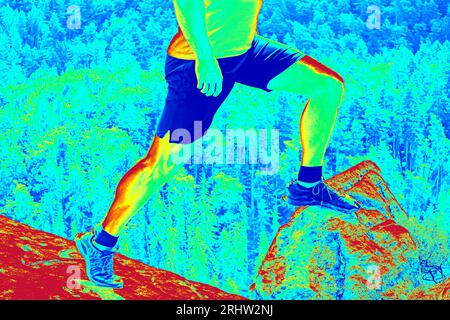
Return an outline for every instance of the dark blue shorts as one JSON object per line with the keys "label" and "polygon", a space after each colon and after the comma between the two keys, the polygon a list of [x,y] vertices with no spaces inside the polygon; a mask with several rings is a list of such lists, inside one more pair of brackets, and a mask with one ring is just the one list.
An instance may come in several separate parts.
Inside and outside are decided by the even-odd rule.
{"label": "dark blue shorts", "polygon": [[214,115],[231,91],[235,82],[268,91],[267,85],[271,80],[290,66],[305,56],[305,54],[293,48],[265,38],[256,36],[250,49],[244,54],[234,57],[217,59],[223,75],[223,89],[219,97],[207,97],[197,89],[197,81],[195,73],[195,61],[178,59],[167,55],[165,66],[165,77],[168,84],[168,92],[164,109],[157,127],[156,135],[162,138],[170,131],[170,142],[186,144],[194,141],[203,136],[212,123]]}

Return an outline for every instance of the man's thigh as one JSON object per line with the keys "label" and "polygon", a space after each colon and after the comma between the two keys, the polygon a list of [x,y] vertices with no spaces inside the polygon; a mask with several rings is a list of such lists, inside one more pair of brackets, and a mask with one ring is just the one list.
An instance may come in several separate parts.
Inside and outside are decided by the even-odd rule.
{"label": "man's thigh", "polygon": [[273,89],[268,87],[269,83],[276,77],[288,69],[302,59],[307,55],[296,49],[272,40],[257,35],[254,40],[252,46],[246,54],[247,56],[244,62],[236,73],[236,82],[249,86],[261,89],[267,91],[272,91]]}
{"label": "man's thigh", "polygon": [[236,82],[268,91],[283,91],[301,94],[309,96],[320,90],[330,82],[336,82],[336,80],[343,83],[343,79],[335,72],[311,57],[296,49],[272,40],[257,36],[251,48],[248,53],[248,57],[243,65],[239,70]]}
{"label": "man's thigh", "polygon": [[309,96],[315,92],[321,90],[329,84],[329,83],[344,82],[341,76],[337,73],[309,56],[305,56],[269,81],[267,86],[271,90],[291,92]]}

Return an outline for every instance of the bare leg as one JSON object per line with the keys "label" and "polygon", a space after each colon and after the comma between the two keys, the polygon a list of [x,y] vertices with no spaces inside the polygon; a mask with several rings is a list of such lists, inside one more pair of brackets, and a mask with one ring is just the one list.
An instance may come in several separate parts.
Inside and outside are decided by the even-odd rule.
{"label": "bare leg", "polygon": [[294,206],[304,206],[315,205],[330,208],[336,211],[351,212],[360,208],[356,200],[346,194],[338,192],[325,184],[322,180],[316,181],[301,180],[300,174],[304,168],[320,168],[319,174],[323,165],[325,152],[336,120],[338,110],[343,100],[344,84],[343,80],[338,74],[309,57],[304,57],[272,80],[268,85],[269,89],[287,91],[304,95],[309,98],[303,111],[300,122],[300,133],[303,152],[302,157],[302,166],[299,173],[299,181],[289,185],[286,201]]}
{"label": "bare leg", "polygon": [[120,181],[116,190],[115,198],[102,224],[105,231],[112,235],[117,236],[127,223],[150,198],[153,194],[161,188],[167,180],[174,172],[174,170],[182,166],[182,164],[177,164],[172,161],[172,155],[179,152],[183,146],[177,144],[169,143],[169,133],[162,139],[156,135],[147,155],[129,170]]}
{"label": "bare leg", "polygon": [[311,58],[306,56],[270,81],[268,88],[272,90],[278,90],[291,92],[304,95],[309,98],[303,111],[300,122],[300,133],[303,152],[302,153],[302,166],[322,166],[326,149],[336,120],[338,110],[343,99],[344,85],[343,79],[335,72]]}

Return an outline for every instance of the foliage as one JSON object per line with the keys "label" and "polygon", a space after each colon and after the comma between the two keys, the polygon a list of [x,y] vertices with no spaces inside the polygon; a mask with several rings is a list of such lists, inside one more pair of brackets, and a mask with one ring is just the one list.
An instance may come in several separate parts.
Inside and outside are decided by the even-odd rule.
{"label": "foliage", "polygon": [[[0,10],[0,74],[4,85],[0,89],[0,129],[2,133],[0,153],[0,212],[37,228],[70,238],[100,221],[111,203],[116,185],[122,176],[148,149],[162,108],[166,89],[163,72],[165,49],[177,27],[170,1],[142,0],[79,0],[82,28],[68,30],[66,9],[71,3],[65,0],[2,0]],[[346,80],[346,96],[327,155],[326,172],[328,176],[368,158],[378,164],[395,195],[413,218],[414,233],[429,253],[448,245],[449,218],[450,154],[449,51],[450,9],[446,0],[409,0],[381,1],[382,23],[380,30],[369,30],[366,25],[368,1],[324,1],[266,0],[259,24],[261,34],[297,47],[340,73]],[[280,167],[277,175],[262,175],[260,165],[189,165],[173,178],[142,210],[129,224],[121,239],[121,251],[154,266],[171,270],[192,279],[209,283],[235,293],[245,294],[259,264],[280,224],[285,222],[292,210],[281,202],[286,182],[295,177],[299,162],[298,121],[305,99],[299,96],[264,92],[237,86],[214,120],[214,128],[275,128],[280,130]],[[430,241],[429,231],[444,242]]]}

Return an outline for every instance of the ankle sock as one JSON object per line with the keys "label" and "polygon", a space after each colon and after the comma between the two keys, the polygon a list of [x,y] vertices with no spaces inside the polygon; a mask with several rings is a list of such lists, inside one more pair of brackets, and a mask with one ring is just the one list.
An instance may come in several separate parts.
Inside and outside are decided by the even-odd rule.
{"label": "ankle sock", "polygon": [[312,187],[321,181],[322,177],[322,166],[301,166],[298,174],[298,178],[299,184],[303,186],[308,188]]}
{"label": "ankle sock", "polygon": [[319,181],[312,183],[305,182],[298,180],[298,184],[303,187],[306,188],[312,188],[317,185],[320,181]]}
{"label": "ankle sock", "polygon": [[95,238],[94,240],[95,244],[97,244],[103,247],[109,248],[113,248],[117,243],[118,239],[118,237],[112,235],[107,232],[103,229],[101,229],[101,230]]}

